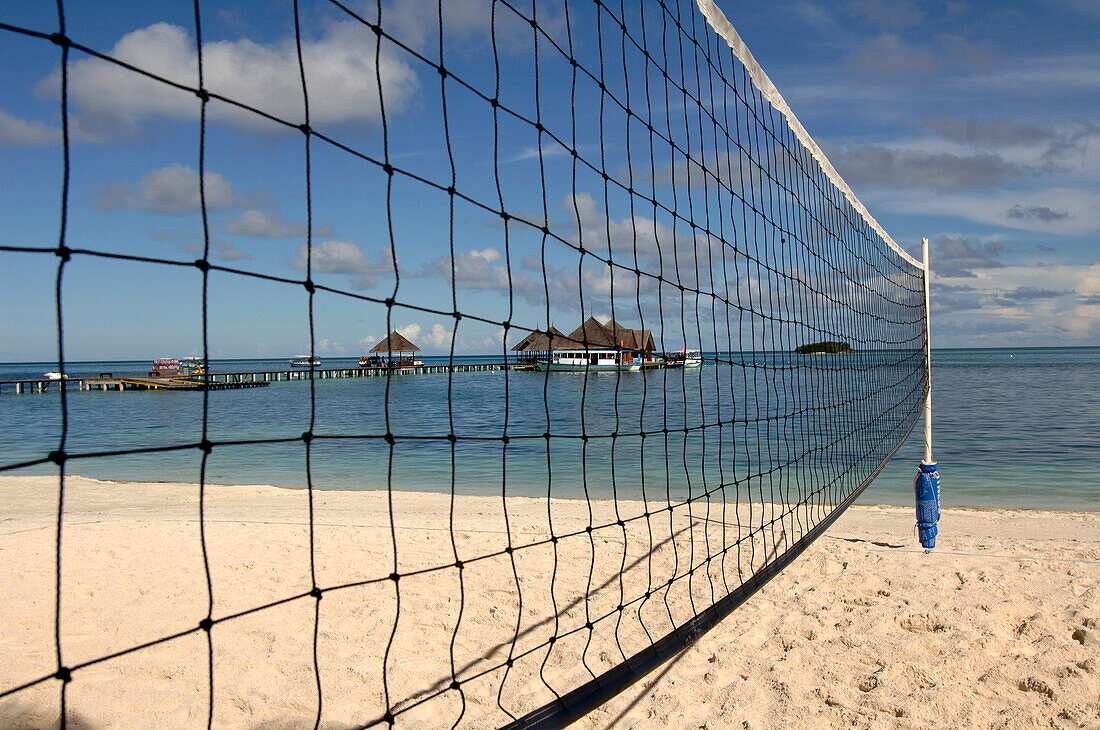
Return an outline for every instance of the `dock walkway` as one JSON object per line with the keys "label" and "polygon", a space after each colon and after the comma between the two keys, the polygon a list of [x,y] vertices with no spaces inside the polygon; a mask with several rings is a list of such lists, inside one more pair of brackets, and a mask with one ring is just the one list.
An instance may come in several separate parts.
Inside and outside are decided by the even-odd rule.
{"label": "dock walkway", "polygon": [[61,380],[43,378],[0,380],[0,395],[15,394],[45,393],[58,390],[61,382],[65,382],[67,391],[83,391],[170,390],[174,391],[219,390],[264,387],[273,382],[347,378],[376,377],[477,372],[490,372],[517,367],[516,363],[462,363],[456,364],[405,365],[390,367],[307,368],[260,371],[246,371],[158,377],[122,375],[102,373],[94,377],[72,377]]}

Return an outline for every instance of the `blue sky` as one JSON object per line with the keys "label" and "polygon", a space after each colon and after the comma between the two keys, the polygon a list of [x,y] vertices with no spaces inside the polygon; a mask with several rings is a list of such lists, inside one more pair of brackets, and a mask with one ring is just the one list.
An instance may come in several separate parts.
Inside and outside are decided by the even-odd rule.
{"label": "blue sky", "polygon": [[[1100,92],[1100,3],[1088,1],[915,3],[905,1],[855,0],[837,3],[784,2],[782,12],[745,10],[734,23],[797,115],[870,210],[895,239],[915,253],[922,234],[932,239],[934,343],[945,347],[1091,345],[1100,343]],[[782,17],[782,34],[766,26]],[[734,5],[726,3],[729,14],[738,15]]]}
{"label": "blue sky", "polygon": [[[924,235],[934,242],[934,343],[939,346],[1100,345],[1100,114],[1100,5],[1083,0],[1013,3],[879,1],[736,3],[719,3],[802,122],[886,230],[913,253]],[[638,211],[587,168],[573,182],[569,146],[575,117],[578,152],[670,201],[675,191],[658,180],[676,165],[656,160],[635,127],[629,147],[621,137],[627,120],[604,108],[605,135],[599,136],[600,92],[583,78],[571,96],[571,67],[542,40],[536,96],[530,26],[498,4],[495,34],[486,1],[446,2],[443,56],[453,74],[531,120],[538,114],[565,146],[542,137],[528,124],[500,113],[495,136],[491,106],[454,80],[443,80],[457,190],[490,207],[504,206],[527,223],[508,222],[458,197],[452,214],[447,193],[395,174],[389,195],[400,302],[528,326],[573,327],[582,315],[610,316],[660,331],[669,350],[693,340],[705,315],[665,290],[638,290],[637,278],[583,261],[559,242],[542,247],[541,223],[570,241],[585,240],[645,269],[657,266],[657,248],[686,266],[701,242],[660,210]],[[164,86],[74,51],[69,63],[71,167],[68,246],[188,262],[202,254],[203,228],[198,203],[199,100],[194,94]],[[362,155],[391,164],[445,188],[451,181],[438,72],[388,41],[377,54],[371,29],[325,2],[301,4],[303,51],[313,128]],[[306,251],[305,143],[301,132],[215,100],[208,105],[205,184],[212,262],[249,272],[302,280]],[[185,354],[201,350],[201,275],[197,269],[78,256],[66,268],[63,288],[67,356],[72,359],[138,358]],[[53,246],[58,239],[61,180],[59,48],[48,41],[0,30],[0,243],[16,246]],[[376,164],[315,138],[311,146],[313,280],[354,295],[383,300],[394,291],[386,176]],[[249,3],[201,4],[207,88],[296,124],[304,119],[291,3],[276,1],[259,7]],[[191,87],[195,84],[195,26],[191,2],[101,4],[66,2],[67,33],[80,43]],[[209,280],[210,349],[213,357],[286,356],[309,350],[308,295],[301,286],[214,271]],[[56,258],[0,251],[0,361],[48,359],[55,355],[54,285]],[[623,83],[621,37],[585,3],[570,3],[570,35],[562,9],[539,6],[539,25],[590,68],[608,68],[607,88],[639,105],[646,89],[640,55],[624,61],[632,80]],[[314,299],[315,345],[321,356],[359,355],[386,333],[386,307],[376,302],[320,292]],[[429,352],[501,352],[502,328],[398,306],[391,321]],[[440,53],[435,1],[383,4],[383,25],[409,48],[436,62]],[[49,6],[7,4],[0,11],[0,23],[53,33],[58,21]],[[663,86],[650,79],[655,115],[672,126],[680,107],[661,108]],[[380,77],[389,134],[381,134]],[[370,23],[377,10],[352,4]],[[651,32],[662,16],[646,7]]]}

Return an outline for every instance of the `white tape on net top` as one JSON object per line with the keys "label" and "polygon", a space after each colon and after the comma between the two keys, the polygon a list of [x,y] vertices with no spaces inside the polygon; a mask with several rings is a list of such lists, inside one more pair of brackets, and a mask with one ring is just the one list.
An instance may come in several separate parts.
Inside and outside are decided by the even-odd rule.
{"label": "white tape on net top", "polygon": [[759,65],[735,29],[713,0],[696,0],[697,5],[709,24],[727,43],[748,72],[755,86],[774,108],[784,116],[798,140],[808,149],[833,184],[842,192],[853,207],[882,239],[905,260],[919,269],[923,269],[924,265],[899,246],[870,213],[835,169],[824,153],[798,120],[768,76]]}

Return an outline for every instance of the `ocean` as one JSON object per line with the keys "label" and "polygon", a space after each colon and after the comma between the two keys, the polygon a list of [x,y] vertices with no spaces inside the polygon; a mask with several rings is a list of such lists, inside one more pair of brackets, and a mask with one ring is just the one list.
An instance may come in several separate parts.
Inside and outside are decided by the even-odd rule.
{"label": "ocean", "polygon": [[[753,368],[707,362],[701,369],[598,375],[503,372],[323,380],[309,381],[277,382],[264,389],[208,392],[207,434],[210,441],[236,443],[215,446],[207,462],[206,482],[348,489],[427,489],[463,493],[527,495],[680,499],[726,483],[725,495],[745,500],[827,500],[859,481],[895,442],[903,421],[920,405],[912,390],[916,376],[897,379],[910,367],[888,365],[899,355],[800,356],[759,353]],[[939,463],[945,505],[1100,511],[1100,348],[933,350],[934,455]],[[196,482],[202,458],[197,448],[170,449],[200,441],[203,431],[203,394],[194,392],[69,392],[66,451],[71,454],[105,454],[68,461],[68,473],[120,481]],[[0,468],[40,459],[58,447],[61,430],[59,394],[8,395],[0,395]],[[919,424],[860,499],[863,504],[912,504],[912,482],[924,448]],[[876,408],[897,404],[873,431],[850,437],[866,415],[867,398],[820,411],[813,404],[849,391],[854,364],[870,377],[900,384],[874,395]],[[145,372],[149,362],[69,362],[69,376]],[[287,360],[224,360],[211,363],[214,372],[284,369]],[[0,380],[39,376],[57,363],[0,364]],[[5,469],[3,475],[57,473],[49,463]],[[325,357],[323,367],[355,367],[355,359]],[[302,432],[313,432],[308,473]],[[455,357],[455,362],[493,362],[493,356]],[[166,450],[119,455],[107,453],[150,448]],[[447,357],[422,357],[427,363],[446,363]],[[811,493],[811,484],[835,486]],[[384,434],[397,435],[392,450]]]}

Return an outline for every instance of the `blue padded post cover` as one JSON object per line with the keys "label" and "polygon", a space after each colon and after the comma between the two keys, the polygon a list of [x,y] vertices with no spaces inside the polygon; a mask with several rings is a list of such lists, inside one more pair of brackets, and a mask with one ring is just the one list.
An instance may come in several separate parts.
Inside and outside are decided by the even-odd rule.
{"label": "blue padded post cover", "polygon": [[940,478],[937,468],[937,463],[926,464],[922,462],[914,486],[916,502],[916,515],[919,539],[923,548],[930,549],[935,547],[935,539],[938,532],[937,523],[940,517]]}

